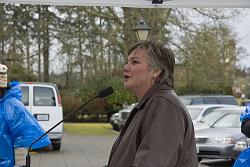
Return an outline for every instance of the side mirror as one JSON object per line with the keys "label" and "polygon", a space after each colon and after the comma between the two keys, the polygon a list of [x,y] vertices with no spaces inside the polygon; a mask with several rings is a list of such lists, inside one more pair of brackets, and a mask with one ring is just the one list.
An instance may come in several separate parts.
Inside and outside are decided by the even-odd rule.
{"label": "side mirror", "polygon": [[209,125],[209,129],[210,128],[213,126],[214,122],[211,122],[207,125]]}

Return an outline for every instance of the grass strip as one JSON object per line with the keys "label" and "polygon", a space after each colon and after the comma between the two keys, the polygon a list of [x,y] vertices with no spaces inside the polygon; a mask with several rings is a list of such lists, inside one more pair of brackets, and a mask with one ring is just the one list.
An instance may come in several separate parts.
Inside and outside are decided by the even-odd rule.
{"label": "grass strip", "polygon": [[108,123],[64,123],[64,130],[68,133],[84,135],[116,135],[119,133],[112,129],[112,126]]}

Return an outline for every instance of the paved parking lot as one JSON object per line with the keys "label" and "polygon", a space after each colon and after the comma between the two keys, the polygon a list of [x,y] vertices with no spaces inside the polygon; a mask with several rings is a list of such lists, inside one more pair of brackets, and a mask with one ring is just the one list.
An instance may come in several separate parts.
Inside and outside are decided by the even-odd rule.
{"label": "paved parking lot", "polygon": [[[37,152],[32,152],[31,157],[31,167],[53,167],[57,166],[62,167],[80,167],[78,166],[87,167],[102,167],[107,164],[108,159],[111,148],[115,140],[116,136],[90,136],[74,135],[65,133],[63,137],[63,141],[62,150],[60,151]],[[230,167],[230,164],[221,164],[216,163],[211,165],[215,167]],[[199,167],[208,167],[206,161],[205,164],[199,164]]]}
{"label": "paved parking lot", "polygon": [[81,166],[88,167],[101,167],[107,164],[108,159],[111,148],[116,136],[90,136],[72,135],[65,133],[63,137],[63,142],[62,149],[63,150],[59,151],[39,152],[31,155],[31,167],[52,167],[56,166],[65,167],[77,167]]}

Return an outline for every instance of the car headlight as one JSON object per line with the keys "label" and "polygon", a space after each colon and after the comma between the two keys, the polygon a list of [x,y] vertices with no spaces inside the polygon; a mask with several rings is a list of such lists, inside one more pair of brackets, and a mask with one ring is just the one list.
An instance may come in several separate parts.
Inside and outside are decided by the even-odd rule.
{"label": "car headlight", "polygon": [[248,147],[248,146],[246,142],[247,141],[237,141],[235,145],[235,148],[244,149]]}
{"label": "car headlight", "polygon": [[223,144],[235,144],[236,143],[236,139],[232,137],[220,138],[216,137],[218,138],[210,138],[208,139],[208,143],[213,143],[220,144],[218,143]]}

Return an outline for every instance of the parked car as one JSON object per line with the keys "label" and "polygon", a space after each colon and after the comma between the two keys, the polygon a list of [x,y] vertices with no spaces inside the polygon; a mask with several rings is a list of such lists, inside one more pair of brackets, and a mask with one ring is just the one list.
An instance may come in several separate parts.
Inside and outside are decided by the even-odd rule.
{"label": "parked car", "polygon": [[187,95],[183,96],[179,96],[180,100],[186,105],[191,105],[208,104],[225,104],[234,105],[238,105],[238,103],[234,96],[228,95]]}
{"label": "parked car", "polygon": [[[22,96],[22,100],[23,104],[27,107],[38,121],[44,130],[47,131],[63,119],[63,114],[61,98],[58,90],[56,85],[50,83],[28,82],[21,83]],[[59,125],[54,129],[50,132],[49,131],[48,135],[52,143],[52,146],[54,150],[60,150],[63,130],[63,123]]]}
{"label": "parked car", "polygon": [[238,141],[246,140],[246,136],[245,135],[241,133],[240,126],[241,126],[240,119],[240,115],[244,109],[243,107],[238,107],[240,108],[235,109],[237,108],[232,109],[228,108],[228,113],[227,113],[213,124],[210,128],[198,130],[195,133],[197,152],[198,159],[199,161],[203,158],[220,159],[230,159],[232,160],[236,157],[233,157],[233,149]]}
{"label": "parked car", "polygon": [[233,149],[232,153],[233,159],[237,159],[241,152],[247,148],[248,148],[250,143],[250,139],[248,138],[245,139],[244,137],[242,140],[237,141],[234,148]]}
{"label": "parked car", "polygon": [[119,125],[119,113],[115,113],[111,116],[110,121],[110,122],[113,128],[113,130],[119,131],[120,130]]}
{"label": "parked car", "polygon": [[229,112],[234,108],[236,108],[236,110],[239,106],[236,107],[233,107],[229,109],[227,108],[229,107],[223,108],[219,108],[215,109],[211,112],[210,112],[203,117],[195,124],[194,123],[194,128],[195,132],[197,130],[209,128],[212,125],[219,119],[225,115],[225,114]]}
{"label": "parked car", "polygon": [[131,110],[134,108],[137,103],[134,103],[130,105],[123,109],[122,109],[116,113],[111,116],[110,121],[111,124],[114,130],[119,131],[124,125],[129,115]]}
{"label": "parked car", "polygon": [[235,105],[231,105],[215,104],[204,104],[202,105],[187,105],[186,107],[190,115],[194,125],[196,124],[204,117],[208,114],[212,112],[214,112],[212,111],[219,108],[232,107],[238,107]]}
{"label": "parked car", "polygon": [[122,129],[125,124],[125,123],[127,120],[129,116],[131,110],[135,107],[137,103],[134,103],[132,104],[126,108],[121,110],[117,113],[119,113],[119,128]]}

